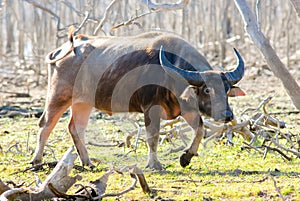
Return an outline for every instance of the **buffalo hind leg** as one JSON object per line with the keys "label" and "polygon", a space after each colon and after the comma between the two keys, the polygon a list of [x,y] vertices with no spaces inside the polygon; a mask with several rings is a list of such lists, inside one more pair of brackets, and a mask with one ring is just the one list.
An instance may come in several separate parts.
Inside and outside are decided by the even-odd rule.
{"label": "buffalo hind leg", "polygon": [[144,118],[146,129],[146,139],[148,147],[148,161],[146,167],[147,168],[158,170],[162,170],[163,166],[162,165],[158,159],[157,154],[157,149],[159,138],[160,117],[160,107],[158,106],[152,106],[151,108],[144,113]]}
{"label": "buffalo hind leg", "polygon": [[92,106],[89,105],[84,103],[78,103],[71,106],[71,117],[68,128],[76,148],[81,160],[83,166],[86,166],[93,167],[93,166],[88,155],[87,149],[85,143],[85,130],[88,123],[89,118],[91,110],[92,110]]}
{"label": "buffalo hind leg", "polygon": [[185,167],[189,165],[192,157],[198,155],[197,152],[201,141],[204,135],[204,131],[202,118],[200,116],[197,112],[193,112],[191,113],[187,113],[184,115],[182,115],[183,117],[186,121],[193,129],[195,133],[194,132],[194,137],[190,145],[189,146],[181,156],[180,159],[180,165],[183,167]]}
{"label": "buffalo hind leg", "polygon": [[69,103],[63,104],[58,105],[51,103],[51,100],[49,105],[48,103],[42,115],[39,120],[39,130],[37,138],[37,143],[33,158],[30,163],[33,165],[37,165],[42,163],[42,160],[44,148],[49,137],[51,133],[57,122],[61,116],[67,109],[69,107]]}

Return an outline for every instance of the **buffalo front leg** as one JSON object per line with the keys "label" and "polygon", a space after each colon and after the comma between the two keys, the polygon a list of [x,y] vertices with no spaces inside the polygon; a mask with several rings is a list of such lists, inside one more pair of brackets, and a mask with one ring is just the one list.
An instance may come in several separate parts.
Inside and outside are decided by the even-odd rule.
{"label": "buffalo front leg", "polygon": [[159,138],[160,117],[159,115],[160,113],[160,107],[158,106],[154,106],[144,113],[144,117],[146,129],[146,138],[148,149],[148,161],[146,167],[151,169],[162,170],[163,168],[162,164],[159,161],[157,155],[157,149]]}
{"label": "buffalo front leg", "polygon": [[37,138],[37,143],[33,158],[30,163],[33,165],[37,165],[42,163],[42,160],[44,148],[49,137],[58,120],[64,112],[69,106],[70,105],[66,104],[58,106],[55,104],[48,104],[39,120],[39,130]]}
{"label": "buffalo front leg", "polygon": [[183,117],[189,125],[193,128],[194,132],[193,141],[192,139],[191,143],[185,151],[186,152],[182,154],[180,158],[180,165],[183,167],[185,167],[189,165],[192,157],[198,155],[197,152],[202,139],[204,135],[204,131],[202,118],[200,116],[197,112],[193,112],[195,113],[190,113],[183,115]]}
{"label": "buffalo front leg", "polygon": [[91,110],[92,110],[92,106],[89,105],[84,103],[78,103],[71,106],[71,118],[69,124],[69,131],[76,148],[81,160],[83,166],[86,166],[93,167],[93,166],[88,155],[87,149],[85,145],[85,130],[88,123],[89,118]]}

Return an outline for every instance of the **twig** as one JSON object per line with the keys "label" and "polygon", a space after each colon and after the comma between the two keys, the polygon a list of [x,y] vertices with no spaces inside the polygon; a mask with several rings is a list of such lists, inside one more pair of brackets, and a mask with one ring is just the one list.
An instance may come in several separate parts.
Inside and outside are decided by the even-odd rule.
{"label": "twig", "polygon": [[[71,2],[66,0],[60,0],[60,2],[64,4],[77,14],[77,15],[81,17],[86,16],[87,11],[84,13],[77,9],[73,6],[75,4]],[[93,17],[89,16],[87,20],[90,21],[95,22],[93,23],[97,23],[100,21],[97,18],[92,16]]]}
{"label": "twig", "polygon": [[268,114],[273,115],[284,115],[299,114],[300,112],[300,111],[286,111],[288,112],[284,111],[282,112],[271,112]]}
{"label": "twig", "polygon": [[260,30],[261,20],[260,22],[261,10],[261,0],[257,0],[256,3],[256,18],[257,22],[258,30]]}
{"label": "twig", "polygon": [[[93,197],[93,200],[96,200],[101,199],[107,197],[116,197],[124,194],[132,190],[136,187],[137,181],[139,181],[144,193],[150,193],[151,191],[151,190],[148,185],[144,176],[141,169],[136,166],[136,164],[132,165],[126,166],[119,170],[115,168],[110,168],[112,169],[108,172],[109,174],[108,176],[114,172],[121,174],[123,174],[123,172],[129,170],[130,175],[133,180],[132,184],[126,189],[120,192],[116,193],[105,193],[105,188],[104,190],[100,195]],[[108,179],[108,178],[109,177],[105,178]],[[105,185],[107,182],[106,180],[106,182]]]}
{"label": "twig", "polygon": [[276,141],[272,138],[270,139],[272,143],[276,145],[278,147],[288,152],[292,153],[298,157],[300,157],[300,152],[297,151],[292,149],[287,148],[281,145]]}
{"label": "twig", "polygon": [[[150,11],[139,15],[135,17],[131,18],[128,20],[124,22],[118,24],[111,28],[111,31],[113,31],[123,26],[126,26],[135,23],[134,24],[138,24],[133,22],[136,20],[147,15],[154,13],[154,12],[150,10]],[[141,25],[138,26],[141,28]]]}
{"label": "twig", "polygon": [[248,147],[253,149],[257,151],[262,154],[263,154],[263,152],[257,148],[253,146],[252,145],[245,142],[242,143],[248,146]]}
{"label": "twig", "polygon": [[[270,102],[272,98],[271,96],[267,96],[259,105],[257,108],[248,108],[241,113],[241,115],[242,115],[249,111],[257,111],[261,109],[261,107],[266,107],[264,106]],[[265,108],[264,111],[266,114]]]}
{"label": "twig", "polygon": [[119,143],[115,144],[102,144],[94,142],[89,141],[88,144],[91,145],[101,147],[115,147],[119,145]]}
{"label": "twig", "polygon": [[26,153],[22,152],[19,148],[19,142],[16,143],[12,145],[8,148],[7,153],[10,152],[14,153],[13,152],[12,149],[15,148],[16,150],[16,154],[20,154],[24,156],[26,156]]}
{"label": "twig", "polygon": [[150,193],[151,191],[151,190],[147,183],[144,175],[141,169],[135,165],[130,171],[131,176],[132,175],[136,175],[138,178],[140,184],[144,193]]}
{"label": "twig", "polygon": [[222,132],[217,132],[207,138],[206,139],[203,143],[203,147],[206,147],[207,143],[211,140],[220,136],[222,136]]}
{"label": "twig", "polygon": [[163,155],[163,156],[167,156],[172,153],[176,153],[185,149],[187,147],[182,145],[178,147],[173,149],[172,147],[168,152]]}
{"label": "twig", "polygon": [[136,138],[134,149],[135,152],[138,146],[138,142],[141,134],[142,129],[143,128],[139,127],[138,132]]}
{"label": "twig", "polygon": [[277,183],[273,176],[269,173],[268,172],[268,177],[272,179],[276,192],[277,192],[282,200],[285,201],[285,199],[281,192],[279,186],[278,188]]}
{"label": "twig", "polygon": [[122,0],[112,0],[111,2],[106,8],[102,18],[100,22],[94,31],[93,35],[97,35],[99,31],[100,30],[101,30],[107,20],[109,14],[114,4]]}
{"label": "twig", "polygon": [[282,155],[283,157],[289,161],[290,161],[293,159],[282,152],[282,151],[277,148],[272,147],[265,145],[261,146],[264,147],[270,150],[275,151]]}
{"label": "twig", "polygon": [[57,19],[57,29],[59,32],[60,28],[60,21],[61,21],[59,16],[54,12],[50,9],[45,7],[41,4],[33,0],[23,0],[27,2],[28,2],[28,3],[33,5],[33,6],[38,8],[53,16],[53,17]]}
{"label": "twig", "polygon": [[129,175],[133,178],[133,182],[132,185],[123,191],[122,191],[118,193],[110,193],[101,195],[93,198],[93,200],[97,200],[107,197],[115,197],[120,196],[132,190],[134,190],[135,187],[137,183],[137,178],[135,174],[131,174]]}
{"label": "twig", "polygon": [[76,29],[73,33],[73,35],[76,35],[87,21],[89,18],[89,12],[86,11],[85,13],[85,17],[83,21],[81,23]]}

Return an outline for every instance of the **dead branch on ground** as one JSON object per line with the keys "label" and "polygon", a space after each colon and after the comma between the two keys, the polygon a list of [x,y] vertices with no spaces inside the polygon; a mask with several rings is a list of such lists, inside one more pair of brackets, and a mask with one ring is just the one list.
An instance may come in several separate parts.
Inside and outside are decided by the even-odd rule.
{"label": "dead branch on ground", "polygon": [[[77,174],[74,178],[69,176],[70,172],[74,166],[74,162],[78,155],[73,153],[75,147],[71,147],[64,155],[58,163],[50,175],[47,177],[45,181],[38,186],[32,189],[26,187],[22,187],[23,184],[11,188],[0,180],[0,200],[22,200],[26,201],[28,200],[32,201],[56,198],[60,198],[60,200],[98,200],[107,197],[117,197],[122,195],[130,191],[135,189],[137,183],[138,181],[144,193],[151,193],[151,189],[149,187],[147,183],[144,175],[141,169],[137,167],[137,165],[126,166],[120,169],[112,168],[98,179],[90,182],[87,186],[79,185],[82,187],[73,195],[69,195],[65,193],[74,185],[77,180],[81,180],[83,178]],[[129,172],[130,177],[133,179],[132,184],[126,189],[120,192],[114,193],[106,193],[107,183],[109,180],[109,176],[115,173],[122,174],[122,176],[125,172]]]}
{"label": "dead branch on ground", "polygon": [[276,191],[279,195],[282,201],[285,201],[286,200],[282,194],[279,187],[278,188],[277,183],[273,176],[269,173],[268,172],[268,177],[272,179],[270,180],[272,180]]}
{"label": "dead branch on ground", "polygon": [[76,181],[81,179],[81,176],[70,177],[69,174],[74,164],[75,159],[77,158],[77,154],[72,153],[75,147],[71,147],[64,155],[52,172],[45,180],[40,186],[34,189],[24,188],[18,187],[20,188],[11,188],[4,184],[0,185],[1,186],[6,189],[1,195],[0,200],[33,200],[31,201],[37,200],[50,199],[55,197],[55,194],[49,189],[49,184],[51,184],[58,190],[62,192],[66,192]]}
{"label": "dead branch on ground", "polygon": [[[233,144],[232,139],[235,136],[241,136],[245,141],[242,149],[254,150],[260,153],[265,158],[269,152],[277,153],[285,159],[288,160],[292,160],[292,154],[296,157],[300,157],[300,145],[297,136],[291,133],[286,133],[282,130],[286,127],[285,122],[278,119],[273,115],[267,111],[266,107],[271,102],[272,98],[271,96],[267,96],[256,108],[246,108],[241,114],[241,116],[232,122],[224,124],[214,122],[208,119],[204,119],[204,126],[206,130],[206,134],[203,143],[204,148],[212,139],[221,139],[226,138],[229,144]],[[179,117],[173,120],[163,121],[160,128],[160,134],[163,136],[160,143],[169,142],[173,144],[173,147],[165,155],[183,150],[187,145],[188,138],[186,137],[188,132],[192,131],[188,124],[184,121],[182,117]],[[137,148],[139,139],[144,141],[145,131],[145,126],[138,125],[133,131],[129,131],[126,140],[127,147],[131,147],[130,141],[135,135],[135,144],[132,148],[135,150]],[[174,143],[172,139],[176,139],[180,138],[183,142],[185,146],[179,146]]]}

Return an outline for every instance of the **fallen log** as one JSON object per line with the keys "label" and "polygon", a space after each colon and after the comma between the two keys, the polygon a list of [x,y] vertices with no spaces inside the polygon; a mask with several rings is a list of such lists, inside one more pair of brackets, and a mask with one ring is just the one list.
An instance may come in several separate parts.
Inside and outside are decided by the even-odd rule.
{"label": "fallen log", "polygon": [[74,177],[69,176],[69,174],[72,169],[74,165],[74,162],[78,155],[75,153],[71,153],[74,151],[74,147],[71,147],[64,155],[58,163],[52,172],[39,187],[35,189],[23,188],[12,188],[7,189],[4,185],[5,191],[1,195],[0,200],[11,200],[34,201],[51,199],[57,196],[49,189],[49,184],[53,186],[53,187],[61,192],[66,192],[76,181],[82,179],[78,175]]}

